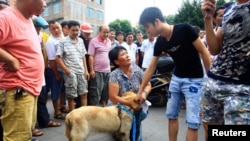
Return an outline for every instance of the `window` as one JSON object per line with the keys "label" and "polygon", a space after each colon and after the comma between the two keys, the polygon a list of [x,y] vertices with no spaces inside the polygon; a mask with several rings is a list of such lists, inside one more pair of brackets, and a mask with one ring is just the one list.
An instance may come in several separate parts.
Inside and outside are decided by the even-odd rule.
{"label": "window", "polygon": [[61,6],[61,2],[56,2],[58,3],[54,3],[53,8],[53,13],[55,14],[61,12],[61,8],[62,10]]}
{"label": "window", "polygon": [[100,4],[101,6],[102,4],[102,0],[96,0],[96,3]]}
{"label": "window", "polygon": [[93,31],[95,31],[95,27],[92,23],[91,26],[91,27]]}
{"label": "window", "polygon": [[103,20],[103,12],[98,10],[97,13],[97,20]]}
{"label": "window", "polygon": [[85,17],[85,12],[78,12],[80,11],[84,11],[85,7],[86,6],[84,6],[80,3],[76,2],[72,2],[71,4],[71,8],[70,12],[71,14],[71,18],[79,21],[83,21]]}
{"label": "window", "polygon": [[86,16],[89,18],[94,18],[95,16],[95,10],[93,8],[87,7],[86,12]]}
{"label": "window", "polygon": [[96,32],[98,35],[100,27],[100,26],[96,26]]}
{"label": "window", "polygon": [[50,11],[48,10],[50,10],[50,6],[47,6],[44,11],[42,15],[45,17],[50,15]]}

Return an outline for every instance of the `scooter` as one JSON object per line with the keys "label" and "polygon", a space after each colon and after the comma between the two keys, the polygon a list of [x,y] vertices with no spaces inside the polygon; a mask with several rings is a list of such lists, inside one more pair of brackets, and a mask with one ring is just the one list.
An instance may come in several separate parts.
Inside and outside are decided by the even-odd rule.
{"label": "scooter", "polygon": [[160,58],[157,64],[155,72],[150,80],[152,87],[151,91],[147,98],[147,100],[151,102],[152,106],[157,107],[161,107],[166,105],[167,101],[168,89],[172,74],[172,71],[174,67],[174,62],[172,58],[168,56],[165,55],[161,57]]}

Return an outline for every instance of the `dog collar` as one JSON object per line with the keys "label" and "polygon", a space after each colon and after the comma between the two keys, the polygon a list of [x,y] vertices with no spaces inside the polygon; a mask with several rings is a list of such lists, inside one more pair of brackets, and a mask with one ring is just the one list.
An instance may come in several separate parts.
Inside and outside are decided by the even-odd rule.
{"label": "dog collar", "polygon": [[129,109],[125,106],[119,103],[117,105],[119,109],[120,109],[126,112],[127,114],[132,115],[133,115],[131,111],[129,110],[131,109]]}

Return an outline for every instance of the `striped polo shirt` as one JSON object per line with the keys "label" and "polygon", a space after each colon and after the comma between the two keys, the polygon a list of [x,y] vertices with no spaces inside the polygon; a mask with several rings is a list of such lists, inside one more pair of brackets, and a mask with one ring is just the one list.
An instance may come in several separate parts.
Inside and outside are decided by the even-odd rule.
{"label": "striped polo shirt", "polygon": [[78,42],[76,43],[74,43],[72,39],[68,36],[64,38],[59,42],[59,47],[58,47],[56,55],[62,56],[61,57],[64,63],[71,71],[72,72],[76,74],[81,74],[85,72],[85,70],[83,66],[83,60],[85,56],[86,52],[87,53],[82,39],[78,37]]}

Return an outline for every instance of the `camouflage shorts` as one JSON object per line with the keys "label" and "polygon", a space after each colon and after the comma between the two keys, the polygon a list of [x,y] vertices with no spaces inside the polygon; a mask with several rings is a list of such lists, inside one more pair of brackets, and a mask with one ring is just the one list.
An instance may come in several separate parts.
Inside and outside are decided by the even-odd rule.
{"label": "camouflage shorts", "polygon": [[202,88],[201,93],[202,98],[201,102],[202,110],[202,118],[203,122],[219,122],[223,123],[223,122],[227,125],[229,125],[250,124],[250,86],[248,85],[241,85],[231,84],[209,78],[206,78],[206,79]]}

